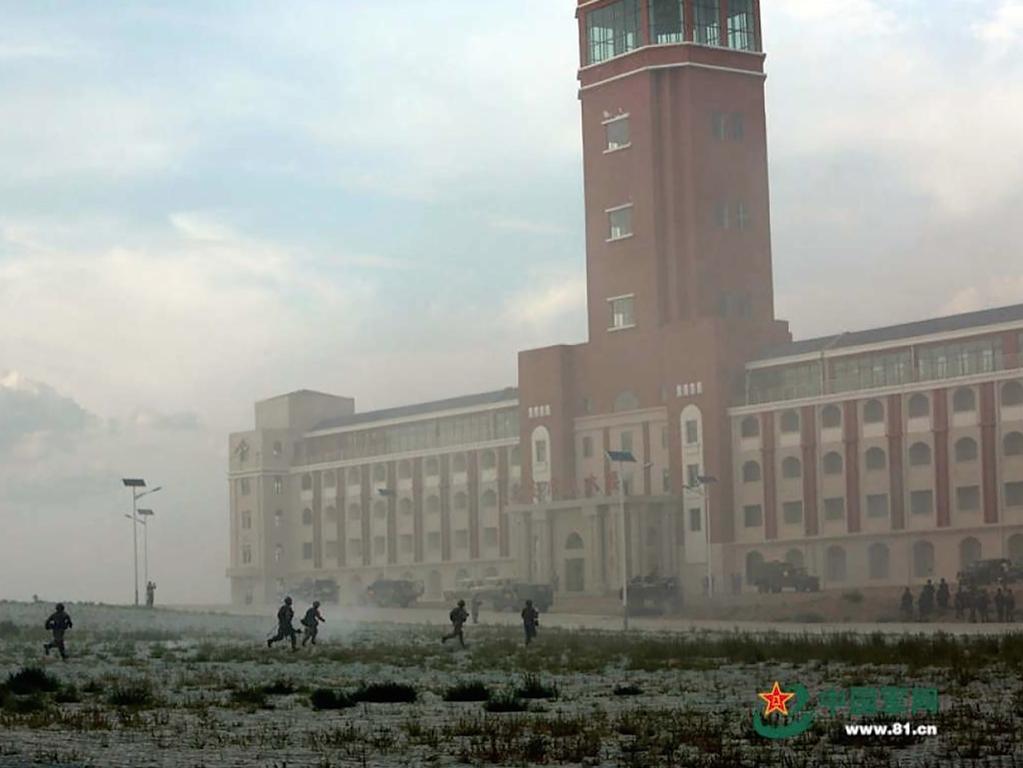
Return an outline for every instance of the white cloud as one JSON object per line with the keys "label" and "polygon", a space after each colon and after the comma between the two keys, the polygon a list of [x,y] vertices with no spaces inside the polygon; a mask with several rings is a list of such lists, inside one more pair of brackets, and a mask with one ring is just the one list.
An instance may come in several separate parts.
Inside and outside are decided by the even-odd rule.
{"label": "white cloud", "polygon": [[988,18],[974,25],[973,30],[978,39],[989,45],[993,53],[1004,56],[1023,40],[1023,0],[1001,0]]}

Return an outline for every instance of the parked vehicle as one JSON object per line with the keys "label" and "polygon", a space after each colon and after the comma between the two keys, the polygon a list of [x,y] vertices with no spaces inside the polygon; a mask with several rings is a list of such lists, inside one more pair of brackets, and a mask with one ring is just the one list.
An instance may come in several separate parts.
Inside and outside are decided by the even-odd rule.
{"label": "parked vehicle", "polygon": [[785,561],[775,561],[762,562],[754,575],[754,583],[760,593],[777,593],[789,588],[793,589],[798,592],[817,592],[820,588],[820,582],[818,577],[809,575],[804,567]]}
{"label": "parked vehicle", "polygon": [[666,578],[638,577],[630,580],[628,585],[627,608],[629,616],[654,615],[662,615],[668,613],[676,613],[682,608],[682,595],[678,579],[673,577]]}
{"label": "parked vehicle", "polygon": [[306,579],[290,589],[290,594],[301,602],[310,603],[317,601],[327,604],[335,604],[339,603],[340,590],[337,582],[331,579]]}
{"label": "parked vehicle", "polygon": [[396,607],[407,608],[415,604],[424,591],[424,587],[420,582],[403,579],[378,579],[369,585],[366,590],[366,597],[369,604],[381,607]]}
{"label": "parked vehicle", "polygon": [[1017,563],[1005,558],[979,560],[969,564],[966,569],[958,574],[960,583],[967,587],[980,587],[998,584],[1009,584],[1023,581],[1023,564]]}
{"label": "parked vehicle", "polygon": [[532,600],[535,608],[542,613],[547,612],[554,603],[554,592],[551,585],[520,582],[509,579],[490,578],[482,580],[466,582],[455,589],[445,591],[444,596],[447,603],[462,599],[471,604],[473,597],[481,601],[484,608],[496,611],[520,611],[527,599]]}

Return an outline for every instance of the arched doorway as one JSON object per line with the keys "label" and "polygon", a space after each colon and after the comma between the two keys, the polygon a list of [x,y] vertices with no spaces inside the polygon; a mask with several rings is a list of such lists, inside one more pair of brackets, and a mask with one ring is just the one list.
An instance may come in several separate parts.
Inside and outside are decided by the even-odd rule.
{"label": "arched doorway", "polygon": [[960,551],[960,568],[965,571],[972,564],[980,560],[982,556],[981,544],[975,537],[967,537],[961,541],[959,549]]}
{"label": "arched doorway", "polygon": [[889,575],[890,551],[887,545],[878,541],[868,548],[869,574],[869,579],[887,579]]}
{"label": "arched doorway", "polygon": [[934,547],[929,541],[917,541],[913,546],[913,572],[916,577],[929,577],[933,575],[934,571]]}
{"label": "arched doorway", "polygon": [[747,554],[745,560],[745,576],[747,585],[753,585],[757,578],[761,567],[764,562],[763,555],[757,551],[753,550]]}
{"label": "arched doorway", "polygon": [[565,545],[565,590],[571,592],[581,592],[585,590],[585,570],[584,543],[582,538],[578,533],[574,532],[567,537]]}
{"label": "arched doorway", "polygon": [[837,582],[842,582],[846,580],[846,552],[843,547],[836,545],[831,545],[826,552],[826,573],[828,581]]}

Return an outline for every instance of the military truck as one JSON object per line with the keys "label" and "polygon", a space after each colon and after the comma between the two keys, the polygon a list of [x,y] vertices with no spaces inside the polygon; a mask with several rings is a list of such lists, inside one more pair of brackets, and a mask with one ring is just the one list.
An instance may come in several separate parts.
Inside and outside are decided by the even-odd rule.
{"label": "military truck", "polygon": [[1023,581],[1023,565],[1004,558],[979,560],[969,564],[966,569],[958,574],[960,583],[965,587],[981,587],[998,584],[1010,584]]}
{"label": "military truck", "polygon": [[761,563],[754,576],[754,583],[760,593],[778,593],[790,587],[798,592],[817,592],[820,588],[819,578],[808,574],[805,567],[788,562],[775,560]]}
{"label": "military truck", "polygon": [[[627,609],[629,616],[658,615],[680,612],[682,605],[682,596],[677,578],[654,578],[649,576],[632,578],[628,584]],[[621,598],[621,589],[618,596]]]}
{"label": "military truck", "polygon": [[402,579],[378,579],[369,585],[366,590],[366,599],[369,604],[379,607],[396,607],[407,608],[415,604],[418,599],[424,592],[424,586],[419,582]]}

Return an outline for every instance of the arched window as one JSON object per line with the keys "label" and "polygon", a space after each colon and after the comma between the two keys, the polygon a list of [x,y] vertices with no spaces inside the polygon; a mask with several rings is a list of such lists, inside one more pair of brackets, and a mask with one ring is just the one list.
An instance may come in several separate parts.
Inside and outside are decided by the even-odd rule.
{"label": "arched window", "polygon": [[760,436],[760,423],[758,418],[754,416],[747,416],[742,420],[740,428],[742,438],[754,438]]}
{"label": "arched window", "polygon": [[804,566],[804,555],[801,549],[791,548],[786,552],[785,561],[795,566],[800,567]]}
{"label": "arched window", "polygon": [[890,551],[887,545],[883,543],[878,542],[870,545],[868,549],[868,557],[869,579],[887,579],[889,575]]}
{"label": "arched window", "polygon": [[313,479],[311,474],[307,473],[302,475],[301,482],[301,489],[304,491],[312,490],[313,484]]}
{"label": "arched window", "polygon": [[822,462],[822,467],[824,475],[837,475],[842,474],[844,462],[842,456],[837,452],[832,451],[824,455]]}
{"label": "arched window", "polygon": [[434,570],[429,573],[427,580],[427,591],[430,595],[439,596],[442,591],[442,577],[439,571]]}
{"label": "arched window", "polygon": [[1017,431],[1006,434],[1003,440],[1003,451],[1005,456],[1023,456],[1023,433]]}
{"label": "arched window", "polygon": [[348,470],[347,480],[348,484],[353,485],[359,485],[361,482],[361,474],[359,468],[353,467]]}
{"label": "arched window", "polygon": [[361,519],[361,506],[358,504],[352,504],[348,506],[349,517],[352,519]]}
{"label": "arched window", "polygon": [[748,483],[759,482],[761,479],[761,468],[759,463],[755,461],[748,461],[743,464],[742,471],[742,478],[743,482]]}
{"label": "arched window", "polygon": [[497,494],[492,490],[487,490],[482,497],[482,507],[485,509],[490,509],[497,506]]}
{"label": "arched window", "polygon": [[407,498],[403,498],[399,501],[398,508],[398,512],[403,516],[408,516],[413,514],[413,505],[411,500]]}
{"label": "arched window", "polygon": [[584,548],[583,538],[577,533],[573,532],[566,538],[565,549],[570,550],[579,550]]}
{"label": "arched window", "polygon": [[429,457],[425,460],[424,467],[425,475],[429,477],[435,477],[439,475],[439,460],[435,457]]}
{"label": "arched window", "polygon": [[378,500],[373,503],[373,514],[375,518],[380,519],[386,518],[387,514],[387,503],[381,500]]}
{"label": "arched window", "polygon": [[1023,405],[1023,383],[1016,381],[1010,381],[1003,384],[1001,391],[1001,402],[1002,406],[1014,406]]}
{"label": "arched window", "polygon": [[956,390],[953,396],[953,412],[960,413],[972,412],[976,410],[976,396],[974,390],[969,388],[961,388]]}
{"label": "arched window", "polygon": [[407,460],[399,462],[398,469],[398,473],[399,479],[410,479],[412,476],[412,463]]}
{"label": "arched window", "polygon": [[780,418],[780,431],[787,434],[798,433],[800,428],[800,417],[798,412],[794,410],[784,411]]}
{"label": "arched window", "polygon": [[911,466],[929,466],[931,463],[931,457],[932,453],[929,445],[922,442],[916,442],[909,448],[909,462]]}
{"label": "arched window", "polygon": [[376,464],[373,469],[373,478],[375,482],[382,482],[386,481],[387,475],[387,467],[383,464]]}
{"label": "arched window", "polygon": [[538,426],[533,430],[531,439],[532,445],[534,473],[538,466],[546,468],[550,459],[550,435],[548,429],[544,426]]}
{"label": "arched window", "polygon": [[934,571],[934,547],[929,541],[916,541],[913,546],[913,572],[916,577],[929,577],[933,575]]}
{"label": "arched window", "polygon": [[765,559],[762,554],[755,550],[747,554],[745,560],[745,577],[747,585],[754,585],[759,576],[760,571]]}
{"label": "arched window", "polygon": [[960,566],[962,570],[966,570],[970,565],[982,559],[982,551],[981,544],[975,537],[967,537],[962,540],[959,547],[960,561]]}
{"label": "arched window", "polygon": [[842,422],[842,416],[841,409],[836,405],[832,404],[824,407],[821,411],[821,427],[828,429],[840,427]]}
{"label": "arched window", "polygon": [[930,416],[930,399],[925,395],[917,393],[910,397],[908,405],[908,414],[909,418],[924,418]]}
{"label": "arched window", "polygon": [[440,500],[438,496],[433,495],[426,498],[425,509],[427,514],[438,514],[440,511]]}
{"label": "arched window", "polygon": [[863,422],[869,424],[881,423],[884,419],[884,407],[880,401],[876,399],[871,399],[864,404],[863,411]]}
{"label": "arched window", "polygon": [[965,437],[956,441],[954,448],[955,461],[958,463],[976,462],[978,455],[978,446],[976,441],[969,437]]}
{"label": "arched window", "polygon": [[466,457],[464,453],[458,453],[453,455],[452,460],[452,472],[457,473],[462,473],[466,472],[467,462]]}
{"label": "arched window", "polygon": [[635,393],[627,390],[618,394],[615,398],[613,404],[613,412],[622,412],[638,410],[640,407],[640,403],[639,399]]}
{"label": "arched window", "polygon": [[463,492],[458,492],[454,495],[453,502],[454,509],[459,510],[463,510],[467,508],[468,496]]}
{"label": "arched window", "polygon": [[868,471],[877,471],[884,470],[887,465],[887,460],[885,451],[878,447],[870,447],[865,454],[865,466]]}
{"label": "arched window", "polygon": [[482,453],[480,457],[481,466],[483,470],[490,470],[496,468],[496,456],[495,452],[491,450],[487,450]]}
{"label": "arched window", "polygon": [[846,552],[843,547],[836,545],[828,546],[825,557],[826,563],[826,577],[828,581],[837,582],[845,581],[846,577]]}
{"label": "arched window", "polygon": [[312,525],[313,521],[313,514],[311,509],[307,508],[302,511],[302,525]]}
{"label": "arched window", "polygon": [[794,457],[786,457],[782,463],[782,477],[788,479],[794,479],[802,476],[802,466],[800,460]]}

